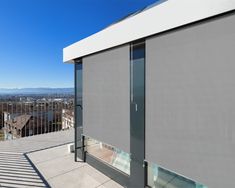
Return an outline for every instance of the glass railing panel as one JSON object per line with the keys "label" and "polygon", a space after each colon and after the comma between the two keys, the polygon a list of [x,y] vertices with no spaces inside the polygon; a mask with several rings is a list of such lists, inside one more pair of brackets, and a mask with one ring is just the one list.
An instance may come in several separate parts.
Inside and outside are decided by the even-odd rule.
{"label": "glass railing panel", "polygon": [[128,175],[130,175],[130,154],[123,151],[119,149],[109,145],[96,140],[88,137],[85,137],[85,147],[87,152],[100,160],[123,172]]}
{"label": "glass railing panel", "polygon": [[148,186],[152,188],[207,188],[206,186],[196,182],[187,178],[165,169],[160,167],[157,165],[152,163],[148,163],[147,178]]}

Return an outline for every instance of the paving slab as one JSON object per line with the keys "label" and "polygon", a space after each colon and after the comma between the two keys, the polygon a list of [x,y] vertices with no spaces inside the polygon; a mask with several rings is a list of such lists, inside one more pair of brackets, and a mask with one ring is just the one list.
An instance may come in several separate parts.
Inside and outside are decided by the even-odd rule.
{"label": "paving slab", "polygon": [[123,188],[123,187],[103,174],[99,171],[88,164],[83,162],[74,162],[74,153],[68,153],[67,145],[63,145],[65,146],[61,146],[53,148],[27,154],[31,161],[33,161],[35,166],[41,173],[51,187],[56,188],[65,188],[63,187],[70,188]]}
{"label": "paving slab", "polygon": [[38,173],[36,169],[32,166],[30,162],[26,156],[20,153],[19,154],[7,152],[0,152],[0,157],[1,155],[0,162],[0,186],[1,188],[5,187],[12,188],[10,187],[18,188],[22,188],[33,187],[37,188],[42,187],[48,187],[47,183],[45,182],[44,181]]}
{"label": "paving slab", "polygon": [[39,188],[43,187],[62,188],[124,188],[88,164],[83,162],[74,162],[74,153],[69,153],[67,144],[73,142],[74,138],[74,129],[69,130],[27,137],[9,141],[0,142],[0,187],[15,188]]}
{"label": "paving slab", "polygon": [[72,129],[70,130],[50,133],[32,136],[13,140],[4,141],[0,141],[0,186],[1,188],[5,187],[10,188],[25,188],[29,187],[33,188],[46,187],[50,187],[49,185],[42,175],[35,166],[33,162],[28,158],[27,154],[37,151],[42,151],[42,155],[35,157],[35,162],[45,161],[53,159],[53,154],[57,159],[61,156],[65,155],[54,149],[51,156],[45,155],[43,153],[44,149],[48,148],[52,148],[56,146],[63,145],[64,148],[67,147],[63,144],[65,144],[73,142],[74,136],[74,130]]}

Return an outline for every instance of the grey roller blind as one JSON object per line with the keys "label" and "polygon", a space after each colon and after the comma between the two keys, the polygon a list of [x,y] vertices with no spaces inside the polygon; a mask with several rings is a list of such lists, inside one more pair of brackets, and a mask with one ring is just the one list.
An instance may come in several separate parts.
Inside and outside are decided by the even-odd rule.
{"label": "grey roller blind", "polygon": [[219,18],[162,35],[148,39],[146,42],[146,160],[154,162],[166,168],[187,176],[213,188],[228,187],[235,187],[235,184],[233,180],[235,168],[235,15],[231,14]]}
{"label": "grey roller blind", "polygon": [[129,57],[129,46],[123,46],[84,58],[83,61],[83,118],[84,134],[98,140],[116,147],[129,153],[130,137],[130,88],[129,84],[130,80]]}

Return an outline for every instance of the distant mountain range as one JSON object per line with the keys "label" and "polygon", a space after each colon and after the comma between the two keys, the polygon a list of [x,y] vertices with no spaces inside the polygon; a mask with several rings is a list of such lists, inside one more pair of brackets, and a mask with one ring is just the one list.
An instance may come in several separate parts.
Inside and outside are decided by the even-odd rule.
{"label": "distant mountain range", "polygon": [[10,89],[0,88],[0,94],[71,94],[69,93],[73,94],[74,90],[74,88],[16,88]]}

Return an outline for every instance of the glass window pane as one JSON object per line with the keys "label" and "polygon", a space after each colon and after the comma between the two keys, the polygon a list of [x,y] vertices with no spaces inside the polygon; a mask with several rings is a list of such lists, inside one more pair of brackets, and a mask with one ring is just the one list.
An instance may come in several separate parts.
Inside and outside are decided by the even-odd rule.
{"label": "glass window pane", "polygon": [[90,154],[108,164],[129,175],[130,173],[130,155],[127,153],[119,149],[115,148],[111,146],[96,140],[88,137],[85,138],[85,143],[86,151]]}
{"label": "glass window pane", "polygon": [[203,185],[186,178],[181,176],[162,168],[155,164],[148,163],[148,186],[150,186],[152,188],[207,188],[207,187]]}
{"label": "glass window pane", "polygon": [[76,95],[77,105],[81,104],[82,102],[82,63],[76,63],[75,65],[76,73],[75,71],[76,76],[75,74],[76,78]]}
{"label": "glass window pane", "polygon": [[82,145],[82,141],[83,125],[83,121],[82,116],[83,118],[82,105],[82,88],[83,90],[82,83],[82,69],[83,65],[81,59],[79,62],[75,63],[75,92],[76,98],[75,103],[76,101],[75,110],[75,148],[75,158],[80,157],[81,159],[82,155],[82,148],[81,150]]}

